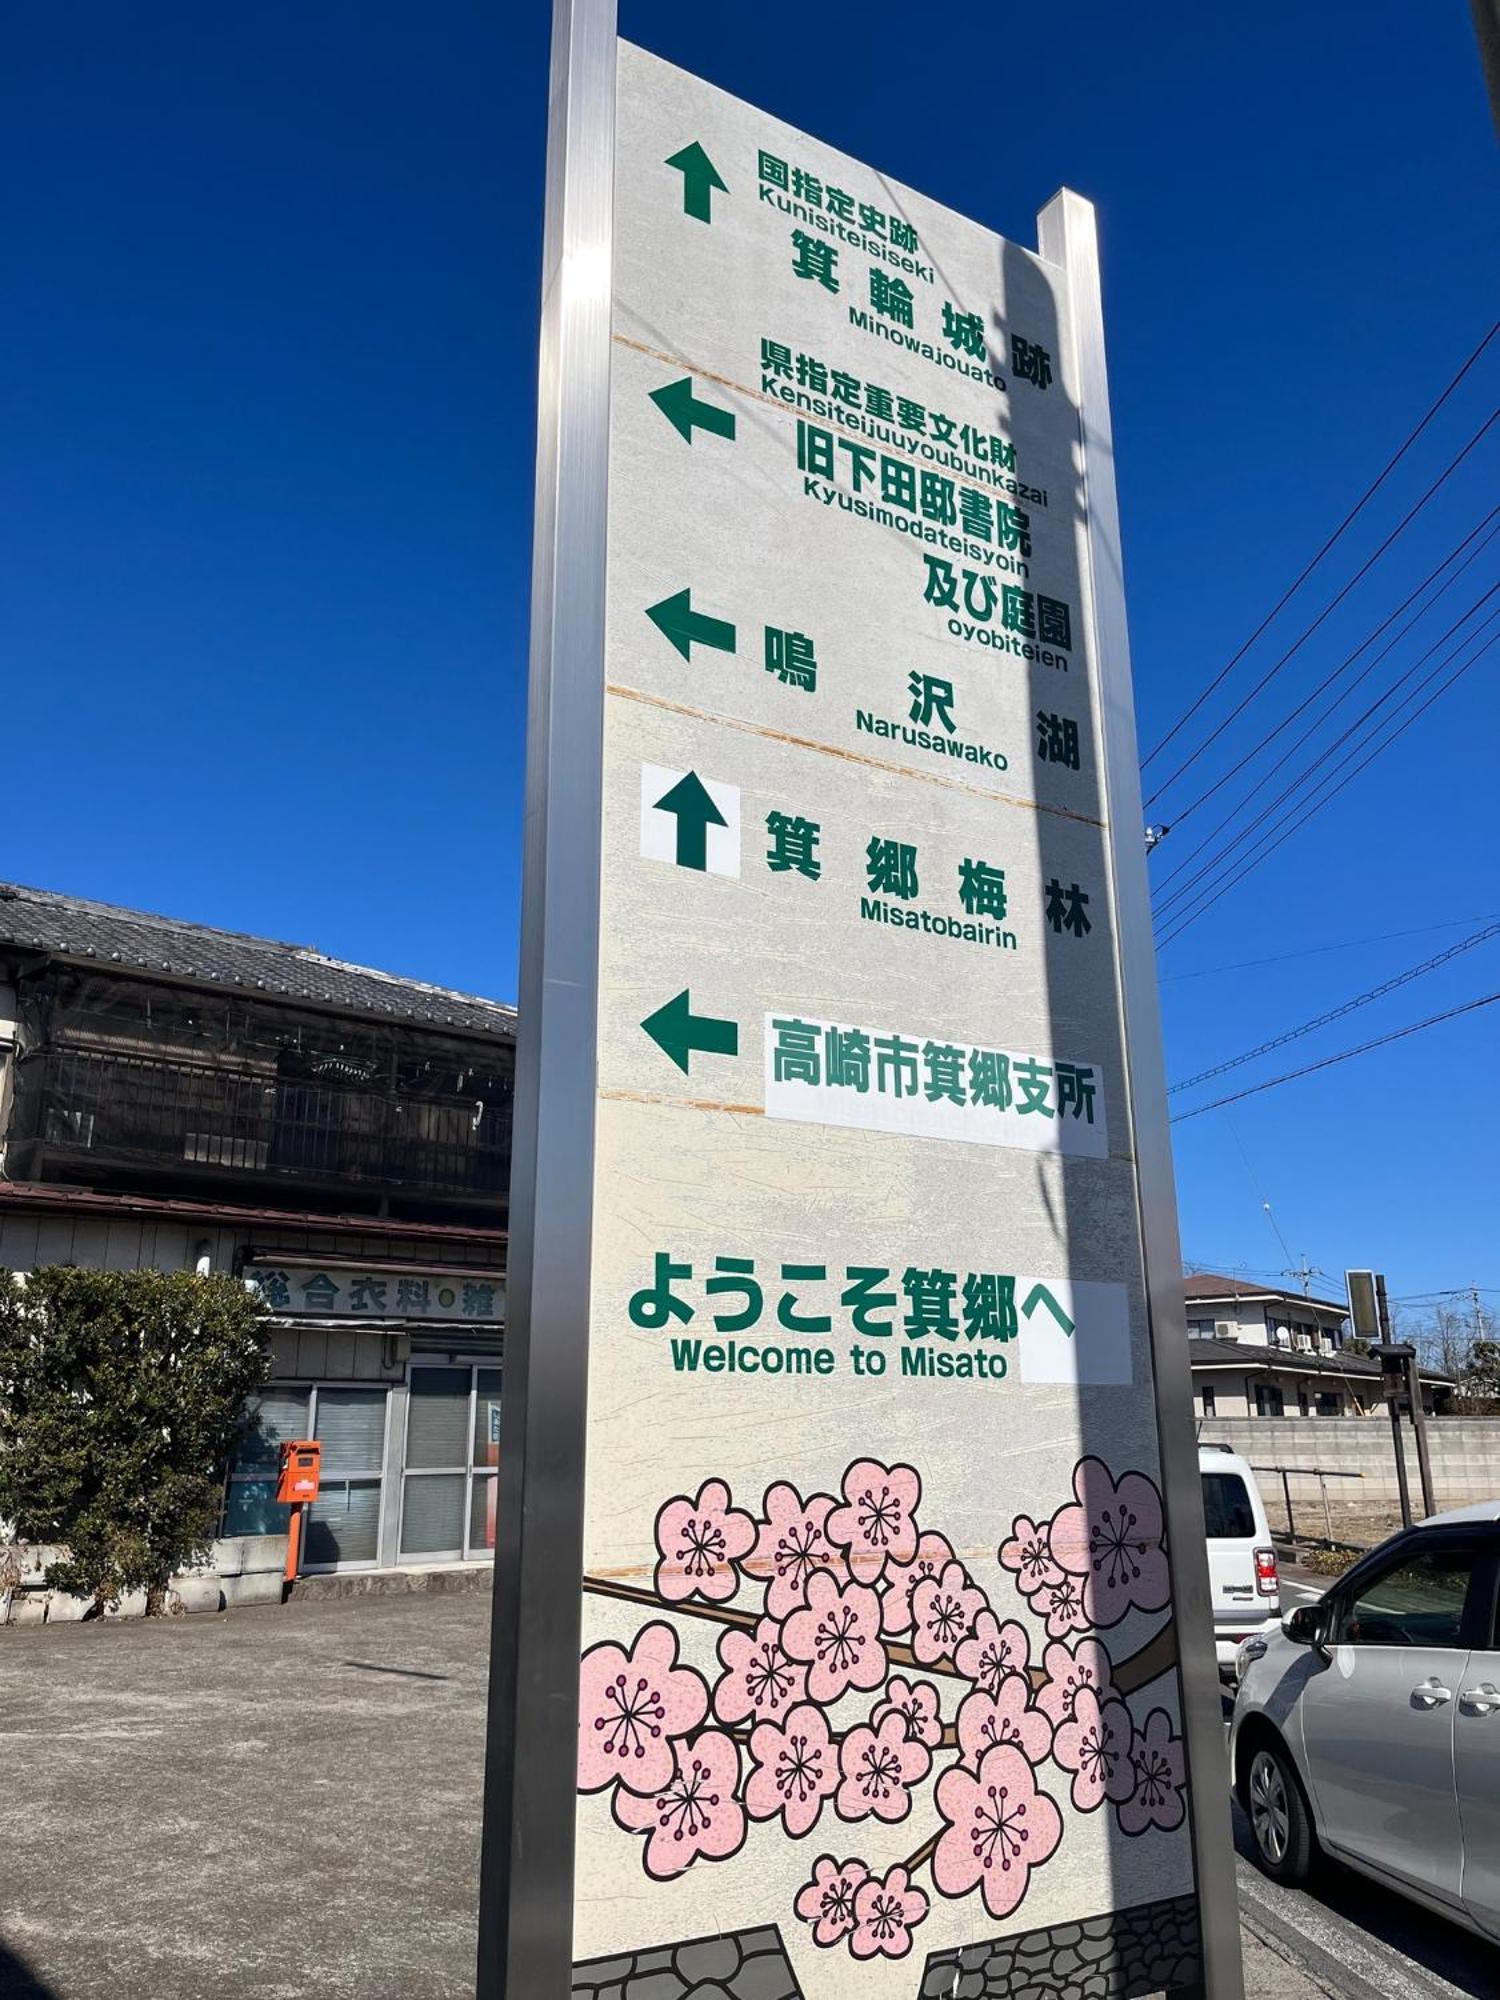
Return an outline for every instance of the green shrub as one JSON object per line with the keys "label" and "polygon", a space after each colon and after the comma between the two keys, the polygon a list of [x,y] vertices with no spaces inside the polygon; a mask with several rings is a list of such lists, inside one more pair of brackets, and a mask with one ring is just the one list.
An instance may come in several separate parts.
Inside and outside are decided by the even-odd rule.
{"label": "green shrub", "polygon": [[34,1270],[22,1281],[0,1273],[0,1514],[27,1540],[63,1545],[68,1554],[47,1569],[48,1586],[91,1597],[99,1609],[133,1589],[146,1589],[148,1613],[162,1610],[169,1576],[206,1554],[218,1521],[224,1466],[248,1397],[264,1381],[269,1366],[262,1305],[241,1282],[229,1277],[151,1271],[107,1272],[53,1266]]}

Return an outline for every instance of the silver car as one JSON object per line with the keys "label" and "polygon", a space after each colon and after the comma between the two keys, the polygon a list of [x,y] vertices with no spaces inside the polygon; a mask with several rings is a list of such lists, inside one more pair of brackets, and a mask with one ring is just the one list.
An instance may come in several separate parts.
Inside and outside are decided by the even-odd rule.
{"label": "silver car", "polygon": [[1437,1516],[1393,1538],[1361,1560],[1317,1604],[1303,1607],[1243,1646],[1231,1741],[1232,1775],[1266,1873],[1285,1883],[1304,1878],[1318,1849],[1485,1936],[1500,1938],[1500,1639],[1496,1627],[1500,1553],[1499,1501]]}

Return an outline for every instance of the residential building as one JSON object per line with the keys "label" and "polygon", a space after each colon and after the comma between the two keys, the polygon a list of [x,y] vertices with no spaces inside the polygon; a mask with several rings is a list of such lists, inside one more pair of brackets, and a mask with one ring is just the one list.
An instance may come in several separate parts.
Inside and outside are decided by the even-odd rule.
{"label": "residential building", "polygon": [[[1384,1409],[1379,1362],[1347,1348],[1349,1319],[1347,1303],[1199,1272],[1183,1279],[1195,1412],[1200,1418],[1369,1416]],[[1450,1378],[1423,1370],[1423,1407],[1433,1414],[1446,1408],[1455,1390]]]}
{"label": "residential building", "polygon": [[56,1263],[230,1272],[255,1287],[270,1309],[272,1374],[226,1485],[224,1534],[266,1533],[285,1523],[272,1495],[280,1441],[306,1435],[322,1441],[323,1484],[304,1536],[304,1567],[319,1571],[483,1559],[493,1549],[505,1311],[505,1223],[511,1140],[515,1017],[512,1008],[333,959],[316,950],[0,883],[0,1269]]}

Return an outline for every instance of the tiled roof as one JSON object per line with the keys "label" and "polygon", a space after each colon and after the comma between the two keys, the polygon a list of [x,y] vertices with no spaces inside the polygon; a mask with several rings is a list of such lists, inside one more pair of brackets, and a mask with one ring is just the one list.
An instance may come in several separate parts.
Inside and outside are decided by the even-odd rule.
{"label": "tiled roof", "polygon": [[312,1002],[362,1015],[391,1018],[511,1039],[515,1031],[515,1009],[499,1003],[328,957],[317,949],[199,925],[24,886],[0,883],[0,944],[86,963],[111,964],[203,985],[258,992],[272,999]]}
{"label": "tiled roof", "polygon": [[1253,1300],[1281,1300],[1318,1307],[1348,1316],[1347,1302],[1311,1297],[1300,1293],[1211,1273],[1195,1273],[1183,1278],[1185,1298],[1191,1302],[1234,1299]]}

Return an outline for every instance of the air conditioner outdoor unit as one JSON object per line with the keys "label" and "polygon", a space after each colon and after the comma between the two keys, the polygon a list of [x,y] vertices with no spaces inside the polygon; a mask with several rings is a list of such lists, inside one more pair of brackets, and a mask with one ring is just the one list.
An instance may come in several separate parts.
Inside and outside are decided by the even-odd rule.
{"label": "air conditioner outdoor unit", "polygon": [[1228,1339],[1234,1337],[1235,1328],[1233,1322],[1215,1321],[1214,1326],[1215,1338]]}
{"label": "air conditioner outdoor unit", "polygon": [[1307,1335],[1297,1335],[1296,1340],[1296,1347],[1299,1351],[1308,1352],[1313,1351],[1314,1343],[1311,1337]]}

